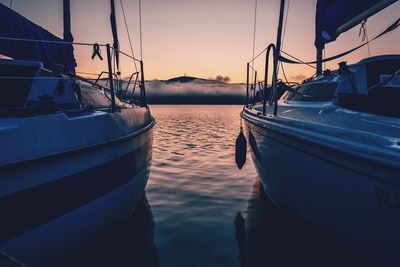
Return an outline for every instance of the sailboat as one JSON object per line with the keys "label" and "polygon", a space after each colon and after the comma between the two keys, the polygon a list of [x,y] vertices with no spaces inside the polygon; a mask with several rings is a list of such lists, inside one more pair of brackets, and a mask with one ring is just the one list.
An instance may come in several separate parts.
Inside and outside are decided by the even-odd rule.
{"label": "sailboat", "polygon": [[[306,64],[316,64],[316,75],[295,86],[285,84],[277,79],[279,62],[300,64],[305,62],[283,57],[281,50],[282,28],[285,4],[282,0],[280,6],[280,15],[276,44],[269,45],[266,50],[266,72],[264,86],[259,94],[261,101],[252,98],[252,87],[248,79],[247,88],[248,102],[240,114],[244,122],[243,131],[251,149],[252,157],[264,188],[273,201],[290,216],[316,228],[346,248],[380,266],[397,266],[400,261],[398,250],[400,235],[398,227],[400,223],[400,54],[377,56],[366,58],[354,64],[340,63],[337,71],[322,70],[323,62],[330,59],[322,59],[324,45],[335,40],[343,33],[384,9],[393,5],[395,0],[342,1],[338,0],[327,1],[317,0],[316,38],[317,60]],[[273,55],[272,87],[267,86],[268,68],[268,58],[271,51]],[[396,30],[400,23],[400,18],[384,31],[380,36]],[[339,58],[343,53],[333,58]]]}
{"label": "sailboat", "polygon": [[[7,6],[0,4],[0,55],[0,87],[2,94],[0,104],[0,266],[8,262],[19,262],[28,266],[44,266],[53,265],[117,223],[124,220],[132,211],[144,192],[150,169],[152,154],[152,129],[155,122],[146,103],[143,70],[143,62],[132,57],[130,59],[140,61],[140,78],[138,83],[142,97],[135,101],[124,102],[116,96],[117,72],[112,61],[118,61],[119,51],[115,22],[114,1],[110,0],[112,9],[111,17],[114,45],[100,44],[74,43],[71,31],[70,0],[64,0],[64,39],[60,38],[32,22]],[[75,70],[76,64],[72,46],[92,46],[96,56],[101,56],[99,49],[106,50],[107,55],[103,55],[108,64],[106,85],[77,75]]]}

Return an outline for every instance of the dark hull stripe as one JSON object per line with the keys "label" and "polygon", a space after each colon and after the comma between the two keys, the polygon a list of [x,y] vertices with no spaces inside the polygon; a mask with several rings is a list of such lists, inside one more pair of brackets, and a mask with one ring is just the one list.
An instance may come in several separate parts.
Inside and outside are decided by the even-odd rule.
{"label": "dark hull stripe", "polygon": [[1,215],[0,224],[0,244],[37,227],[78,208],[112,191],[122,185],[130,181],[143,170],[149,167],[152,150],[151,140],[135,150],[115,159],[90,169],[39,186],[15,193],[11,195],[0,198],[0,211]]}

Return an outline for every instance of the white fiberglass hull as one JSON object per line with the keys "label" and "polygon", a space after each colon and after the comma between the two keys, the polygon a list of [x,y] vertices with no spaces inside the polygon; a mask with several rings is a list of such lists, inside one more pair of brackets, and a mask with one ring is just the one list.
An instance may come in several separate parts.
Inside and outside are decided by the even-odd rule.
{"label": "white fiberglass hull", "polygon": [[250,144],[255,165],[264,187],[275,203],[288,213],[306,223],[314,226],[331,236],[341,244],[377,264],[384,266],[396,266],[400,259],[398,252],[398,244],[400,240],[400,232],[397,227],[400,223],[400,185],[395,178],[400,176],[398,166],[387,165],[347,154],[333,145],[325,146],[318,142],[307,139],[306,134],[296,136],[287,128],[283,130],[269,120],[253,114],[245,110],[242,114],[245,124],[245,134]]}
{"label": "white fiberglass hull", "polygon": [[[50,151],[53,143],[54,152],[43,157],[31,158],[35,151],[28,152],[30,158],[16,163],[17,155],[10,155],[10,163],[0,166],[1,173],[0,184],[0,208],[3,213],[0,232],[0,251],[28,266],[54,265],[81,246],[90,242],[103,233],[113,225],[124,220],[134,207],[144,192],[150,170],[152,151],[152,129],[154,122],[149,114],[138,109],[124,110],[119,114],[107,113],[95,115],[98,117],[79,116],[65,120],[52,118],[55,121],[59,121],[59,127],[65,129],[66,139],[73,135],[77,137],[75,143],[56,140],[62,137],[62,131],[56,131],[52,137],[47,136],[49,145],[41,151]],[[5,130],[17,132],[24,124],[23,118],[18,127],[10,127]],[[36,143],[45,142],[42,138],[36,136]],[[88,125],[84,129],[79,120]],[[68,146],[80,147],[75,149],[68,149]],[[136,121],[132,121],[132,116],[136,116]],[[12,140],[8,131],[7,138]],[[34,123],[43,123],[43,119]],[[107,123],[110,128],[106,133]]]}

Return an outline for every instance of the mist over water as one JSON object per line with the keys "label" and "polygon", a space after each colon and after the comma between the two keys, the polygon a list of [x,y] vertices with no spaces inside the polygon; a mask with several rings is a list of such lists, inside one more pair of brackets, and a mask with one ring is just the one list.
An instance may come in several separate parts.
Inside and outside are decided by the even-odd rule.
{"label": "mist over water", "polygon": [[213,95],[218,96],[222,95],[229,96],[245,96],[245,85],[241,84],[233,84],[217,81],[211,81],[196,80],[189,82],[185,83],[175,82],[171,83],[167,83],[163,81],[153,81],[147,82],[148,95],[151,96],[179,95],[189,95],[193,94],[200,95]]}
{"label": "mist over water", "polygon": [[[244,104],[246,99],[246,88],[244,84],[234,83],[228,83],[218,80],[210,80],[196,79],[188,82],[172,82],[155,80],[146,82],[146,94],[148,102],[152,104]],[[139,97],[138,92],[135,92],[135,97]]]}

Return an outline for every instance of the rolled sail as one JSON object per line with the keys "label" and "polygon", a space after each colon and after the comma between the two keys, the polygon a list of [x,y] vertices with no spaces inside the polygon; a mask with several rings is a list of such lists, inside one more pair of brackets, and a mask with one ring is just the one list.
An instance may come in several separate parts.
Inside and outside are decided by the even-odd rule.
{"label": "rolled sail", "polygon": [[[13,59],[38,61],[42,62],[45,68],[56,71],[60,71],[68,73],[73,71],[77,64],[73,52],[73,48],[71,44],[53,43],[56,42],[63,42],[64,40],[54,35],[48,31],[27,19],[13,10],[2,4],[0,4],[0,54],[13,58]],[[41,42],[25,41],[22,40],[36,40]],[[6,38],[18,39],[19,40],[1,39]]]}
{"label": "rolled sail", "polygon": [[336,40],[337,37],[342,33],[352,28],[371,16],[399,0],[318,0],[317,3],[316,26],[316,33],[315,46],[320,49],[324,48],[325,44]]}

